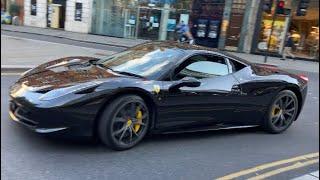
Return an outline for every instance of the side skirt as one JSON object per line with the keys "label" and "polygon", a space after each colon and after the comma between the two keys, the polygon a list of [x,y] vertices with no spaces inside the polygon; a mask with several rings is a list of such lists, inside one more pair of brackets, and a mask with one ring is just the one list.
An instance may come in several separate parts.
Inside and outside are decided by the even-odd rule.
{"label": "side skirt", "polygon": [[153,130],[153,134],[170,134],[187,133],[195,132],[208,131],[222,130],[231,129],[241,129],[246,128],[257,127],[260,125],[251,125],[233,126],[220,125],[216,125],[214,126],[210,126],[199,128],[189,128],[173,130],[165,131],[161,131]]}

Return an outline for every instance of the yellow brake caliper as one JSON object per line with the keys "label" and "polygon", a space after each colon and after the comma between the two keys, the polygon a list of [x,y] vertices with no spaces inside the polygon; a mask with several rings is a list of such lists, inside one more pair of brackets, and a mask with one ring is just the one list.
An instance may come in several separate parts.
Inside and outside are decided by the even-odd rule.
{"label": "yellow brake caliper", "polygon": [[282,110],[278,107],[274,107],[272,112],[273,116],[278,115],[281,111]]}
{"label": "yellow brake caliper", "polygon": [[[136,118],[138,121],[138,123],[142,123],[142,112],[138,107],[136,113]],[[138,132],[141,126],[140,124],[135,124],[134,127],[134,131],[137,132]]]}

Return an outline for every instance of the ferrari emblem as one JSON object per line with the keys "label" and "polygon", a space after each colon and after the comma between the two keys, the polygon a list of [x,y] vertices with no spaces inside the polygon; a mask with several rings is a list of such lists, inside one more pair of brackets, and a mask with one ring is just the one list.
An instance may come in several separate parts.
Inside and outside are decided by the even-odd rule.
{"label": "ferrari emblem", "polygon": [[153,90],[157,95],[160,91],[160,86],[158,85],[154,85],[153,88]]}

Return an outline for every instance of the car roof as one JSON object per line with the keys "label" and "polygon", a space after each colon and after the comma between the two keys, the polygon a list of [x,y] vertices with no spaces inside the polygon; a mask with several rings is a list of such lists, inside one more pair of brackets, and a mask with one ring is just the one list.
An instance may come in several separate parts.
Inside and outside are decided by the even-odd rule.
{"label": "car roof", "polygon": [[148,46],[152,47],[156,46],[164,48],[167,48],[179,51],[184,51],[188,57],[188,55],[190,55],[198,53],[211,53],[228,57],[236,60],[246,64],[251,64],[250,62],[232,54],[225,51],[220,50],[216,48],[206,47],[198,45],[191,45],[187,43],[180,43],[176,41],[151,41],[141,44],[131,48],[133,48],[148,47]]}

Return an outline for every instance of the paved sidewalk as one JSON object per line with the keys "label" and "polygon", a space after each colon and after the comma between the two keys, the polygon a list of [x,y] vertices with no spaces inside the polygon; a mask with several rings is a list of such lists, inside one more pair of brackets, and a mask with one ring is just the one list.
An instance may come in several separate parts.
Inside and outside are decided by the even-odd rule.
{"label": "paved sidewalk", "polygon": [[316,171],[311,173],[295,178],[291,180],[318,180],[319,178],[319,171]]}
{"label": "paved sidewalk", "polygon": [[138,39],[134,39],[120,38],[106,36],[89,34],[83,33],[79,33],[67,31],[48,28],[42,28],[26,26],[17,26],[1,24],[1,30],[14,32],[18,32],[36,34],[64,38],[78,41],[94,43],[103,44],[114,46],[123,47],[128,48],[147,41],[147,40]]}
{"label": "paved sidewalk", "polygon": [[[131,39],[111,37],[106,36],[78,33],[60,30],[51,29],[47,28],[42,28],[23,26],[3,25],[2,23],[1,27],[1,31],[21,32],[24,33],[39,34],[49,36],[59,37],[63,38],[70,39],[82,42],[86,42],[102,44],[127,48],[147,41],[148,40],[135,39]],[[275,57],[268,57],[267,64],[273,64],[278,66],[284,69],[296,70],[319,73],[319,62],[308,61],[300,60],[288,60],[284,61],[279,58]],[[264,63],[264,56],[242,53],[230,52],[251,62],[260,63]],[[6,64],[1,64],[2,67],[6,66]],[[10,62],[11,66],[15,62]]]}
{"label": "paved sidewalk", "polygon": [[[319,62],[308,61],[302,60],[294,60],[290,59],[284,60],[280,60],[280,58],[276,57],[268,57],[267,62],[267,64],[272,64],[284,69],[297,70],[301,71],[314,72],[319,73]],[[230,52],[228,52],[247,60],[251,62],[258,63],[264,63],[264,56],[258,55],[242,53]]]}

